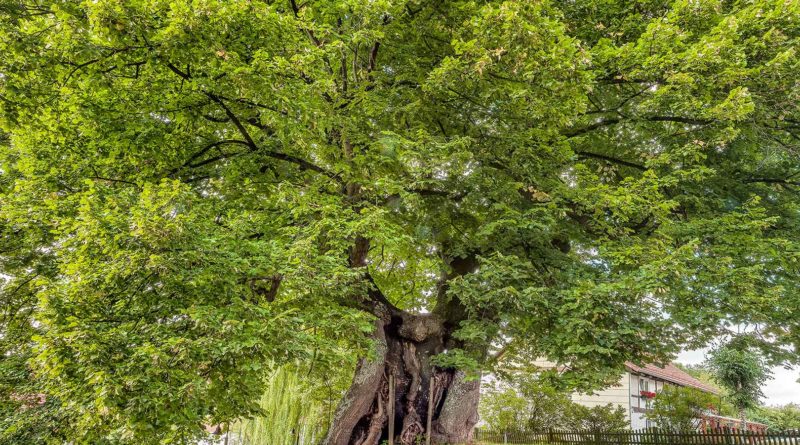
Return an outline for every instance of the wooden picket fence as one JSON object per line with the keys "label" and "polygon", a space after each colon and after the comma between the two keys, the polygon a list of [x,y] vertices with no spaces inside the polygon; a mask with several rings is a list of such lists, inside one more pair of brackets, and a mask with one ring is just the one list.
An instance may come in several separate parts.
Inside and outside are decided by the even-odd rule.
{"label": "wooden picket fence", "polygon": [[741,431],[727,428],[714,430],[691,432],[677,432],[650,428],[649,429],[611,432],[605,431],[569,431],[553,430],[545,432],[501,432],[476,429],[473,443],[483,445],[507,444],[524,445],[685,445],[800,445],[800,431],[780,432],[757,432]]}

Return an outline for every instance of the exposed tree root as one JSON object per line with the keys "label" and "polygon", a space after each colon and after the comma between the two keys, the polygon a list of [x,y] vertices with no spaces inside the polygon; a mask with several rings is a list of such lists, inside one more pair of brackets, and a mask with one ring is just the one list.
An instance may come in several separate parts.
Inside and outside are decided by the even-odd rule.
{"label": "exposed tree root", "polygon": [[376,398],[376,406],[375,411],[371,416],[369,427],[364,434],[367,436],[360,440],[353,442],[357,445],[377,445],[380,439],[383,428],[387,421],[387,414],[385,410],[385,406],[388,401],[388,379],[384,379],[385,385],[384,383],[383,388]]}

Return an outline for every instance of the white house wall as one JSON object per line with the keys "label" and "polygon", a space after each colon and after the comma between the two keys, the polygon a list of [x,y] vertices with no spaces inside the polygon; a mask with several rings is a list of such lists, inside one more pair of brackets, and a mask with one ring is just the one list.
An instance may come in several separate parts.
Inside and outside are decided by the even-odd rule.
{"label": "white house wall", "polygon": [[623,408],[625,412],[627,421],[631,421],[630,398],[631,391],[629,374],[627,372],[622,375],[618,384],[590,395],[586,394],[575,393],[571,396],[573,401],[587,407],[604,406],[610,403]]}
{"label": "white house wall", "polygon": [[[571,397],[573,401],[587,407],[604,406],[610,404],[622,407],[632,429],[641,429],[656,426],[646,419],[645,411],[651,408],[647,405],[653,402],[641,397],[641,391],[660,393],[668,383],[663,380],[658,380],[647,375],[638,375],[627,371],[622,374],[618,383],[613,386],[590,395],[589,394],[573,393]],[[556,364],[543,359],[537,359],[534,364],[542,369],[552,369]]]}
{"label": "white house wall", "polygon": [[628,374],[630,383],[629,385],[630,393],[630,420],[632,429],[640,429],[654,426],[647,420],[643,410],[647,409],[652,402],[640,396],[641,391],[647,391],[659,393],[663,390],[665,382],[656,380],[647,376],[643,376]]}

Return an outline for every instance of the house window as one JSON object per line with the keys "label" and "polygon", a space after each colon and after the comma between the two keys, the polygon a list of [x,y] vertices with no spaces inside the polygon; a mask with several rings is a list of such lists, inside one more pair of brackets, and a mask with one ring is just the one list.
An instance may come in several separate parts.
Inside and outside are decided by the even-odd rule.
{"label": "house window", "polygon": [[[641,394],[651,392],[650,380],[640,377],[639,382],[639,389],[640,393],[639,402],[639,407],[645,409],[651,409],[651,399],[645,397]],[[653,389],[655,390],[656,384],[654,381]]]}

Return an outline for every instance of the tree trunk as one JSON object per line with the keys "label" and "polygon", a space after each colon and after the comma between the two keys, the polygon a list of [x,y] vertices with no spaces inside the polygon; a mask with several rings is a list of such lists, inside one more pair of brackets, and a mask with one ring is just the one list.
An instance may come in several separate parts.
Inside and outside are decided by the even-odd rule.
{"label": "tree trunk", "polygon": [[430,389],[433,384],[432,444],[471,442],[473,428],[478,419],[479,380],[467,381],[462,372],[437,368],[431,364],[431,358],[444,350],[447,338],[443,322],[435,315],[416,315],[405,313],[396,314],[377,321],[375,334],[376,352],[373,357],[360,360],[351,386],[339,404],[329,431],[323,443],[327,445],[375,445],[388,438],[389,375],[395,375],[395,443],[406,445],[416,444],[418,439],[424,441]]}

